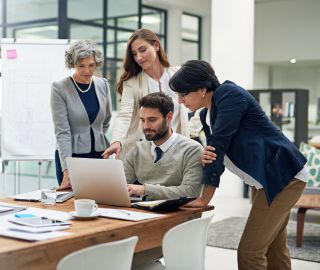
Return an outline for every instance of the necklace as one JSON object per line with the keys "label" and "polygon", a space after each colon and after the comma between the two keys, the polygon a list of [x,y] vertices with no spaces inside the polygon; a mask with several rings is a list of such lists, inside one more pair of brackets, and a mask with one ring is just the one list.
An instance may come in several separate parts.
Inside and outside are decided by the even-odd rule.
{"label": "necklace", "polygon": [[79,87],[77,83],[73,77],[72,75],[71,77],[76,87],[81,93],[85,93],[89,91],[91,87],[92,81],[93,81],[91,77],[90,83],[87,89],[83,90]]}

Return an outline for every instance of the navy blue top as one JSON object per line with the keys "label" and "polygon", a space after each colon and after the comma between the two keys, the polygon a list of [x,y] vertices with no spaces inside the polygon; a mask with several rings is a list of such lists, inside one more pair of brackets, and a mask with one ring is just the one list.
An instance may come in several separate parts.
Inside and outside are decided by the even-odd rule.
{"label": "navy blue top", "polygon": [[210,112],[210,116],[212,135],[209,127],[206,122],[207,107],[200,112],[200,117],[207,140],[207,144],[216,148],[217,159],[212,163],[205,166],[203,178],[203,183],[219,187],[220,177],[224,170],[224,155],[227,155],[230,160],[240,169],[258,181],[264,188],[269,205],[274,198],[295,176],[304,166],[306,159],[299,151],[294,144],[290,142],[265,114],[259,104],[249,92],[234,83],[230,81],[226,81],[217,88],[212,97],[212,106]]}
{"label": "navy blue top", "polygon": [[[92,82],[92,83],[89,90],[88,91],[84,93],[78,90],[72,78],[72,81],[74,84],[78,94],[87,112],[90,124],[92,124],[95,120],[100,109],[100,107],[95,88],[94,82]],[[94,147],[95,143],[94,136],[92,129],[90,127],[91,143],[91,153],[95,152]],[[87,90],[89,86],[89,84],[85,84],[79,83],[77,82],[78,87],[82,90]]]}
{"label": "navy blue top", "polygon": [[[96,118],[97,115],[100,109],[100,107],[96,93],[94,83],[93,81],[90,88],[87,92],[84,93],[79,91],[75,85],[76,88],[80,98],[87,112],[89,119],[90,124],[92,124]],[[79,83],[77,82],[78,87],[82,90],[87,90],[89,86],[89,84],[85,84]],[[73,79],[72,82],[74,83]]]}

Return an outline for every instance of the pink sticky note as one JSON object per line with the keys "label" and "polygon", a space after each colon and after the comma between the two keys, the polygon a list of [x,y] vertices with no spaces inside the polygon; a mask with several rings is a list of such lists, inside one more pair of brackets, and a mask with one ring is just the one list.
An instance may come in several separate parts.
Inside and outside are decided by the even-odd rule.
{"label": "pink sticky note", "polygon": [[13,59],[17,58],[17,54],[16,49],[8,49],[7,52],[7,59]]}

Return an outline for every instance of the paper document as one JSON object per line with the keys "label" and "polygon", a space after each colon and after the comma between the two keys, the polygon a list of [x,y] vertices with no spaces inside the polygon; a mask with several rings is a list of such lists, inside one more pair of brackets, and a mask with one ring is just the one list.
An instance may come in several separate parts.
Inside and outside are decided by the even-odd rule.
{"label": "paper document", "polygon": [[[45,240],[58,237],[66,236],[72,234],[69,232],[63,232],[59,230],[69,229],[70,227],[69,225],[65,226],[50,226],[38,228],[35,228],[27,226],[17,225],[10,222],[9,219],[13,219],[15,217],[15,213],[10,213],[4,216],[0,216],[0,236],[2,236],[14,238],[31,241]],[[29,207],[18,214],[31,214],[37,217],[45,217],[53,219],[64,220],[69,220],[70,216],[67,212]],[[2,203],[1,206],[6,206],[6,204]],[[21,218],[22,220],[27,218]]]}
{"label": "paper document", "polygon": [[71,235],[73,233],[67,232],[57,231],[42,233],[32,233],[26,232],[14,231],[7,229],[0,229],[0,236],[3,236],[12,238],[16,238],[25,240],[32,241],[46,240],[59,237]]}
{"label": "paper document", "polygon": [[1,203],[0,208],[0,216],[7,215],[14,213],[19,212],[26,209],[26,207],[17,205],[9,204],[5,203]]}
{"label": "paper document", "polygon": [[102,208],[98,208],[100,215],[100,216],[105,217],[111,218],[118,219],[133,221],[138,221],[156,218],[163,216],[165,215],[160,214],[146,213],[140,212],[127,210],[121,209]]}
{"label": "paper document", "polygon": [[0,204],[0,213],[11,211],[15,208],[5,206],[1,206]]}
{"label": "paper document", "polygon": [[33,227],[17,225],[11,224],[7,229],[12,231],[16,231],[34,233],[40,233],[56,231],[65,230],[70,228],[71,227],[70,225],[60,226],[41,227]]}

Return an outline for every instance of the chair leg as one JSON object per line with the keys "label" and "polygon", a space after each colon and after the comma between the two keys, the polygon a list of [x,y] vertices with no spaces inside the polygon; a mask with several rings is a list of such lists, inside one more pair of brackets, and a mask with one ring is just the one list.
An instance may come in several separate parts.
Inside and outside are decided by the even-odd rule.
{"label": "chair leg", "polygon": [[296,247],[300,247],[302,246],[303,236],[304,223],[306,211],[309,209],[307,208],[300,208],[298,209],[297,220],[297,225],[296,242]]}

